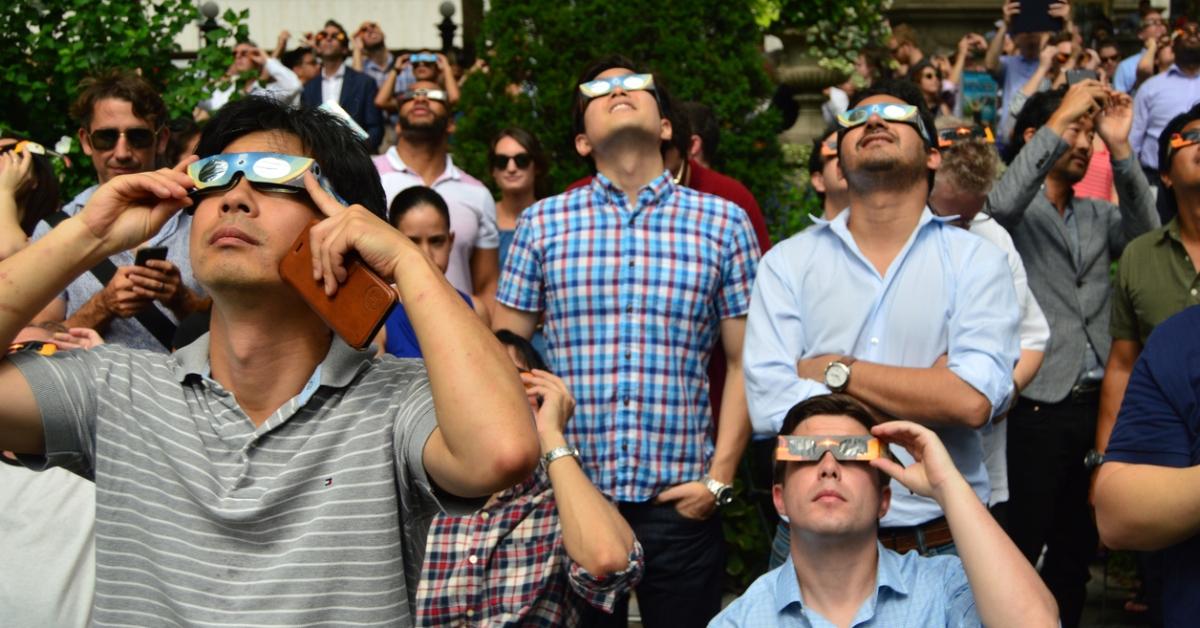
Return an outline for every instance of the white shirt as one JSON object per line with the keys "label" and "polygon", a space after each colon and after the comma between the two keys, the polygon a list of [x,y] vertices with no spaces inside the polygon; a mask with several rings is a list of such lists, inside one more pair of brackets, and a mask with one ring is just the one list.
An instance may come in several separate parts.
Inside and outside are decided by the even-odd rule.
{"label": "white shirt", "polygon": [[[442,196],[448,205],[451,223],[450,227],[455,236],[446,277],[455,288],[468,294],[474,294],[469,258],[475,249],[496,249],[499,245],[499,233],[497,228],[495,203],[488,188],[476,179],[458,169],[447,154],[445,170],[430,186]],[[389,207],[395,196],[404,189],[425,184],[421,175],[405,166],[393,145],[385,154],[372,158],[379,172]]]}
{"label": "white shirt", "polygon": [[322,103],[337,103],[339,100],[346,68],[345,64],[339,66],[336,72],[332,76],[328,76],[322,67],[320,78],[321,78]]}
{"label": "white shirt", "polygon": [[[278,59],[268,57],[265,68],[273,80],[265,86],[256,81],[250,84],[248,95],[271,97],[282,103],[289,104],[294,104],[302,89],[303,85],[296,74],[282,64]],[[200,103],[199,107],[210,112],[215,112],[229,102],[236,88],[235,84],[231,83],[223,87],[214,88],[209,98]]]}

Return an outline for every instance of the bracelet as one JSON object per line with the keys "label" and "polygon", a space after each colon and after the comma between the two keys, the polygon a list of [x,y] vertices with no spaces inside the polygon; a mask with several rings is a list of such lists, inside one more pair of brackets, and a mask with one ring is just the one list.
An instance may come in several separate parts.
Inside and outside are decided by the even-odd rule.
{"label": "bracelet", "polygon": [[544,454],[542,458],[544,465],[548,467],[554,461],[564,457],[570,456],[574,457],[578,461],[580,458],[580,453],[577,448],[568,446],[560,446]]}

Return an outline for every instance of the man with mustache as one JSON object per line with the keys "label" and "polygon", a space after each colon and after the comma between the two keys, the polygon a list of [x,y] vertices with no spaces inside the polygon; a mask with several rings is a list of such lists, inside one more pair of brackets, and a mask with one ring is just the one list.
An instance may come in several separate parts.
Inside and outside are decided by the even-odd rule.
{"label": "man with mustache", "polygon": [[[176,323],[192,313],[209,307],[190,271],[188,233],[191,217],[177,214],[152,238],[134,246],[167,247],[166,260],[149,260],[145,266],[135,265],[134,250],[115,252],[109,260],[116,273],[105,282],[95,273],[80,274],[35,318],[35,322],[61,322],[64,326],[96,329],[109,343],[166,353],[170,349]],[[80,123],[78,137],[95,170],[98,183],[83,191],[61,209],[67,217],[77,214],[100,186],[119,176],[152,171],[168,141],[167,109],[156,89],[140,76],[127,70],[113,70],[84,80],[71,112]],[[46,220],[35,228],[33,239],[38,241],[52,229]]]}
{"label": "man with mustache", "polygon": [[[1100,389],[1111,344],[1109,267],[1130,240],[1160,225],[1153,198],[1128,139],[1133,114],[1131,98],[1089,79],[1064,90],[1041,92],[1030,99],[1017,118],[1010,150],[1016,157],[989,194],[985,210],[1009,231],[1027,270],[1029,286],[1049,322],[1051,333],[1043,364],[1009,412],[1008,452],[1010,493],[1007,531],[1031,563],[1036,563],[1044,545],[1049,545],[1041,575],[1058,600],[1064,626],[1077,626],[1083,608],[1088,565],[1096,548],[1096,532],[1087,501],[1088,473],[1082,461],[1093,444]],[[1075,198],[1072,187],[1086,174],[1096,132],[1109,148],[1120,206],[1099,199]]]}
{"label": "man with mustache", "polygon": [[1161,223],[1167,223],[1175,214],[1174,205],[1168,201],[1173,192],[1163,185],[1158,175],[1162,166],[1159,161],[1158,150],[1163,129],[1172,118],[1185,112],[1200,99],[1200,28],[1193,22],[1177,37],[1172,45],[1176,61],[1166,71],[1150,78],[1138,89],[1134,99],[1133,120],[1129,141],[1149,181],[1158,188],[1158,199],[1156,205]]}
{"label": "man with mustache", "polygon": [[[915,84],[889,79],[863,91],[839,119],[838,162],[848,186],[849,209],[776,245],[764,256],[750,304],[745,347],[745,378],[752,423],[758,435],[777,435],[786,414],[797,401],[829,392],[847,392],[870,406],[884,417],[910,420],[930,426],[946,444],[957,467],[982,503],[988,502],[990,488],[978,429],[1007,407],[1012,388],[1012,370],[1019,353],[1017,300],[1005,255],[999,248],[933,215],[927,202],[935,171],[941,163],[933,121]],[[914,548],[926,555],[955,552],[942,508],[936,501],[894,486],[891,507],[881,521],[880,538],[885,546],[901,553]]]}

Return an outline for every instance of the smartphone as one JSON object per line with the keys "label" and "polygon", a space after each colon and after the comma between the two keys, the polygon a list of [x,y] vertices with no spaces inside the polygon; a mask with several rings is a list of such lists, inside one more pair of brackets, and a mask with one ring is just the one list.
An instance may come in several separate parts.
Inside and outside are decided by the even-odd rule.
{"label": "smartphone", "polygon": [[1067,71],[1066,77],[1067,85],[1070,86],[1086,80],[1099,80],[1099,76],[1096,71],[1087,69],[1073,69]]}
{"label": "smartphone", "polygon": [[148,247],[137,250],[135,257],[135,265],[144,267],[147,266],[146,262],[150,260],[165,260],[168,251],[168,247],[162,246],[156,247]]}
{"label": "smartphone", "polygon": [[1048,12],[1050,4],[1058,0],[1021,0],[1019,13],[1013,16],[1008,32],[1012,35],[1029,32],[1058,32],[1064,29],[1063,19],[1050,16]]}
{"label": "smartphone", "polygon": [[351,346],[361,350],[369,346],[397,303],[397,297],[390,285],[382,279],[353,254],[345,259],[347,277],[332,297],[326,295],[322,281],[313,279],[312,253],[310,247],[310,229],[318,222],[314,220],[299,235],[279,266],[280,275],[322,319],[336,333]]}

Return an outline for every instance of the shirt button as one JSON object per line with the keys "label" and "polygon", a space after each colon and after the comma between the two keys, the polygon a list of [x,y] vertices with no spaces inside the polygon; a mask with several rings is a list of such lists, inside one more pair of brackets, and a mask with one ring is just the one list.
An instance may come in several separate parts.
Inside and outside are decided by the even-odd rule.
{"label": "shirt button", "polygon": [[1191,291],[1191,295],[1195,297],[1198,293],[1197,289],[1193,288]]}
{"label": "shirt button", "polygon": [[464,614],[468,617],[473,617],[474,613],[473,609],[468,609]]}
{"label": "shirt button", "polygon": [[477,556],[473,554],[472,554],[467,559],[469,563],[473,565],[477,564],[478,560]]}
{"label": "shirt button", "polygon": [[631,351],[629,351],[627,350],[624,355],[625,359],[630,359],[632,354]]}
{"label": "shirt button", "polygon": [[632,313],[633,309],[632,305],[630,304],[631,305],[627,305],[625,309],[626,313]]}
{"label": "shirt button", "polygon": [[873,345],[878,345],[880,340],[876,337],[874,337],[870,339],[870,343]]}
{"label": "shirt button", "polygon": [[481,512],[480,514],[480,518],[485,521],[489,519],[491,515],[487,512]]}
{"label": "shirt button", "polygon": [[628,263],[628,266],[631,268],[635,266],[635,262],[632,260],[631,259]]}
{"label": "shirt button", "polygon": [[626,407],[630,405],[630,397],[626,395],[623,399],[623,403]]}

